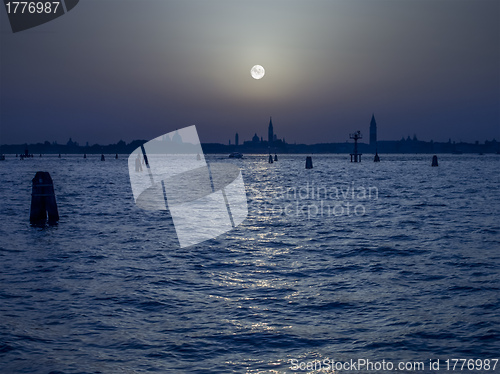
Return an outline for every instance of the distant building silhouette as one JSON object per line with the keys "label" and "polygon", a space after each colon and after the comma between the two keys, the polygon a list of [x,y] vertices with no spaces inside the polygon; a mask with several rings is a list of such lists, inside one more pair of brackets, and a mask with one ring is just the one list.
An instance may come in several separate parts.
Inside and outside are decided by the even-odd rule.
{"label": "distant building silhouette", "polygon": [[270,146],[275,139],[275,137],[273,129],[272,121],[272,117],[270,117],[270,120],[268,130],[268,142]]}
{"label": "distant building silhouette", "polygon": [[78,143],[71,140],[73,139],[69,138],[69,140],[66,145],[69,147],[78,147]]}
{"label": "distant building silhouette", "polygon": [[[258,152],[265,149],[271,151],[271,147],[274,152],[279,151],[285,151],[287,145],[284,138],[280,139],[274,132],[274,127],[272,121],[272,117],[270,117],[268,128],[268,136],[265,140],[263,136],[256,135],[257,133],[248,141],[243,141],[240,147],[240,151],[253,152]],[[238,134],[236,132],[235,137],[235,144],[240,146]]]}
{"label": "distant building silhouette", "polygon": [[370,137],[369,141],[370,147],[372,150],[375,150],[377,145],[377,126],[376,121],[374,117],[374,114],[372,114],[372,116],[370,124]]}
{"label": "distant building silhouette", "polygon": [[183,142],[182,138],[178,132],[179,131],[176,131],[173,136],[172,139],[173,142],[180,144],[184,143]]}
{"label": "distant building silhouette", "polygon": [[239,144],[239,136],[237,132],[235,135],[235,146],[238,146]]}

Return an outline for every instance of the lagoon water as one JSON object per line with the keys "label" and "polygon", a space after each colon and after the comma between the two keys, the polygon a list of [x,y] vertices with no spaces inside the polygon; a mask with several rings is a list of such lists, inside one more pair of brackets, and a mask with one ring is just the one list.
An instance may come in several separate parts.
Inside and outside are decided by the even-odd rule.
{"label": "lagoon water", "polygon": [[[248,197],[249,215],[245,222],[228,233],[189,248],[180,248],[169,212],[140,210],[134,203],[129,182],[126,155],[101,162],[98,156],[37,157],[22,161],[9,154],[0,164],[0,361],[0,373],[265,373],[332,372],[325,366],[306,371],[294,370],[294,364],[365,359],[374,362],[425,362],[424,372],[430,372],[429,361],[440,359],[442,372],[445,359],[474,359],[483,366],[473,372],[500,372],[500,362],[494,370],[485,370],[484,360],[500,359],[500,155],[439,155],[439,167],[431,167],[431,155],[381,155],[382,162],[374,163],[368,157],[358,164],[349,163],[347,155],[313,155],[314,169],[305,170],[305,155],[279,155],[280,161],[268,165],[266,155],[234,160],[208,154],[207,162],[235,162],[242,170]],[[31,180],[38,170],[52,173],[61,222],[55,227],[35,228],[29,225]]]}

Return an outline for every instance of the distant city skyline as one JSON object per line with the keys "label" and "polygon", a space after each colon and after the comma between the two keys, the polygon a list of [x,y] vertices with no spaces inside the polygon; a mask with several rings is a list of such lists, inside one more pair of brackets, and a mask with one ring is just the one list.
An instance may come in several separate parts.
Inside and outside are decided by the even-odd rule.
{"label": "distant city skyline", "polygon": [[[271,140],[285,144],[303,144],[310,145],[328,143],[335,143],[352,142],[349,138],[350,133],[346,134],[345,139],[338,141],[323,139],[314,143],[309,143],[298,141],[287,142],[285,137],[278,138],[274,130],[274,126],[272,122],[271,116],[267,126],[257,126],[254,135],[247,139],[240,137],[237,131],[233,134],[228,134],[228,140],[214,141],[202,141],[202,143],[210,143],[236,145],[241,145],[245,143],[257,142],[272,143]],[[433,142],[474,143],[484,144],[485,142],[500,141],[500,136],[488,138],[481,140],[468,141],[461,139],[455,139],[451,136],[446,139],[439,140],[429,139],[422,139],[416,132],[407,134],[395,139],[380,139],[378,135],[377,121],[373,113],[370,122],[363,128],[361,126],[350,132],[360,131],[362,138],[359,143],[370,145],[373,149],[378,141],[385,142],[389,141],[410,140],[416,140],[428,142]],[[97,144],[100,145],[109,145],[123,142],[128,143],[145,139],[131,139],[126,141],[122,138],[107,143],[103,143],[77,140],[70,136],[67,140],[43,140],[31,142],[32,144],[48,143],[52,144],[65,145],[89,146]],[[11,143],[2,142],[0,145],[29,144],[30,142],[22,141],[23,142]],[[264,136],[265,132],[268,135]]]}
{"label": "distant city skyline", "polygon": [[[86,0],[64,16],[37,27],[13,34],[4,7],[0,12],[0,144],[38,143],[46,141],[64,143],[70,138],[81,144],[112,144],[121,140],[150,139],[179,128],[196,124],[201,142],[227,144],[238,132],[240,145],[255,135],[268,139],[268,122],[271,115],[275,132],[289,143],[311,144],[345,142],[353,131],[361,130],[369,143],[371,116],[375,113],[378,140],[397,140],[416,134],[421,140],[479,142],[500,138],[500,2],[496,0],[433,1],[347,0],[287,1],[241,0],[132,1]],[[255,64],[263,65],[267,74],[259,81],[251,77],[250,70]]]}
{"label": "distant city skyline", "polygon": [[[465,141],[461,139],[454,139],[450,136],[449,138],[441,140],[425,139],[420,138],[416,132],[411,134],[403,135],[397,139],[380,139],[378,136],[377,121],[374,113],[372,113],[370,122],[364,128],[360,127],[350,132],[360,131],[363,136],[364,141],[362,140],[359,142],[369,144],[372,148],[376,147],[377,141],[396,141],[404,139],[409,140],[407,139],[426,141],[448,142],[450,141],[454,142],[477,143],[475,142],[483,143],[487,141],[494,141],[492,140],[500,141],[500,138],[494,137],[481,140],[469,141]],[[264,130],[255,132],[253,137],[249,139],[242,139],[241,142],[250,142],[257,138],[261,141],[265,140],[266,142],[271,143],[270,139],[277,141],[281,141],[284,143],[288,143],[284,137],[278,138],[276,133],[274,133],[274,127],[272,121],[272,117],[270,117],[267,129],[267,138],[263,137]],[[313,144],[346,142],[350,141],[349,134],[346,134],[345,140],[335,141],[331,141],[327,139],[323,139],[315,143],[305,143],[298,141],[291,142],[290,144],[296,143],[299,144]],[[228,145],[238,145],[240,141],[239,133],[237,131],[234,135],[235,143],[232,143],[231,137],[229,137]],[[223,144],[225,142],[217,142]]]}

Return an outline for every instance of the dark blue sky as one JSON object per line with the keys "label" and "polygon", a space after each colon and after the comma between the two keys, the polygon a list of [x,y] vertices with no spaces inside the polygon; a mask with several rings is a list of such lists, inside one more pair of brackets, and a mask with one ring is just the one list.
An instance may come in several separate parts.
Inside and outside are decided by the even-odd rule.
{"label": "dark blue sky", "polygon": [[[226,142],[238,132],[242,142],[255,134],[266,136],[269,116],[273,117],[275,132],[289,142],[310,143],[346,141],[349,133],[359,129],[367,136],[371,114],[375,113],[380,139],[398,139],[415,134],[422,140],[448,141],[500,140],[500,2],[496,0],[346,0],[342,1],[248,0],[181,0],[85,0],[64,16],[36,28],[13,34],[9,26],[5,9],[0,12],[1,61],[0,144],[51,141],[66,142],[70,136],[80,143],[115,143],[119,140],[150,139],[181,127],[196,125],[202,142]],[[261,80],[251,79],[250,70],[256,63],[264,66],[267,75]]]}

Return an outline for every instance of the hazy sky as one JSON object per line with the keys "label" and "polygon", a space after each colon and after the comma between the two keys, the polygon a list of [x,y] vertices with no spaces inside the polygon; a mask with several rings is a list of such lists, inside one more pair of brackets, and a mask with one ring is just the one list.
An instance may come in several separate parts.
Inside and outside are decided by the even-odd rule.
{"label": "hazy sky", "polygon": [[[0,12],[1,61],[0,144],[51,141],[66,142],[69,137],[80,143],[115,143],[119,140],[150,139],[178,128],[196,125],[202,142],[226,142],[238,131],[241,141],[250,139],[254,133],[266,137],[269,117],[273,116],[274,132],[288,142],[309,143],[346,141],[349,133],[359,129],[368,139],[368,126],[373,112],[377,120],[379,140],[395,140],[415,134],[422,140],[448,141],[500,140],[500,1],[496,0],[302,0],[198,0],[84,0],[62,17],[32,29],[12,34],[4,7]],[[254,64],[263,65],[267,72],[262,80],[254,80],[249,74]]]}

